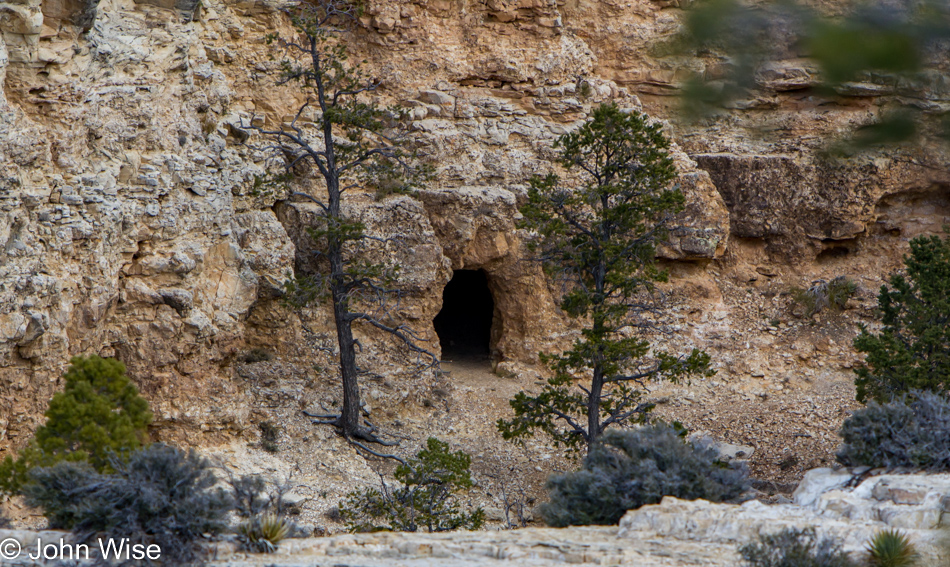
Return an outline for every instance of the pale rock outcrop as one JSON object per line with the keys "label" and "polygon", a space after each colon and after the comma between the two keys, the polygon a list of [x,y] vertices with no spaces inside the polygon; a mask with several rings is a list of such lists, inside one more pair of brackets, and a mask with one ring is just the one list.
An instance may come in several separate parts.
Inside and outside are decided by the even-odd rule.
{"label": "pale rock outcrop", "polygon": [[865,550],[868,540],[881,531],[895,528],[909,537],[926,561],[946,556],[944,527],[939,520],[950,504],[947,497],[950,478],[949,474],[888,474],[869,477],[849,489],[841,486],[845,482],[854,482],[862,478],[843,471],[832,473],[828,468],[808,471],[802,484],[806,486],[795,494],[795,504],[767,505],[755,500],[740,504],[713,504],[702,500],[685,501],[667,497],[659,504],[628,512],[621,521],[619,537],[641,537],[642,532],[650,532],[662,537],[722,544],[740,545],[753,540],[759,534],[775,533],[785,528],[815,528],[820,535],[836,538],[847,552],[858,556]]}

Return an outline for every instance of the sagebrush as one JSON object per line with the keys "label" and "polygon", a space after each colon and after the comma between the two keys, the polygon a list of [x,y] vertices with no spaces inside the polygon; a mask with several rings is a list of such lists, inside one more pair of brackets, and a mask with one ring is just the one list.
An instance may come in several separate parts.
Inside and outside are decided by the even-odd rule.
{"label": "sagebrush", "polygon": [[840,544],[832,538],[819,538],[813,528],[803,529],[787,528],[777,533],[759,535],[758,541],[740,547],[738,551],[746,566],[751,567],[858,567],[841,548]]}
{"label": "sagebrush", "polygon": [[366,488],[352,492],[339,506],[340,515],[350,530],[355,532],[380,531],[406,531],[413,532],[422,529],[432,533],[460,529],[479,529],[484,522],[484,512],[480,507],[468,512],[463,511],[456,494],[473,486],[470,471],[471,458],[462,451],[450,452],[448,444],[429,437],[426,448],[397,468],[394,475],[400,486],[390,486],[382,479],[380,489]]}
{"label": "sagebrush", "polygon": [[738,465],[734,468],[719,461],[715,450],[692,445],[681,438],[681,430],[666,424],[655,424],[635,430],[605,432],[600,442],[592,447],[579,471],[553,476],[548,481],[550,500],[539,508],[547,524],[556,527],[572,525],[615,524],[628,510],[659,502],[665,495],[689,500],[702,499],[717,502],[734,499],[740,496],[748,486],[747,471]]}
{"label": "sagebrush", "polygon": [[939,471],[950,470],[950,399],[946,395],[925,391],[914,391],[886,404],[871,402],[864,408],[857,410],[843,423],[840,434],[844,442],[837,454],[838,461],[847,466],[894,467],[908,467]]}
{"label": "sagebrush", "polygon": [[258,474],[240,475],[235,475],[228,471],[228,481],[234,502],[234,511],[240,518],[251,518],[270,513],[282,516],[289,512],[289,507],[283,498],[293,487],[289,481],[275,481]]}
{"label": "sagebrush", "polygon": [[31,481],[24,486],[27,505],[42,509],[53,529],[67,529],[84,536],[96,535],[113,539],[128,538],[131,544],[158,544],[162,551],[161,563],[165,565],[180,565],[198,562],[201,558],[201,542],[205,534],[218,534],[226,528],[226,517],[232,506],[231,495],[214,486],[217,482],[209,462],[193,451],[185,451],[159,443],[132,453],[127,462],[115,458],[110,462],[114,472],[106,474],[95,471],[88,463],[63,461],[51,467],[35,468],[30,474]]}

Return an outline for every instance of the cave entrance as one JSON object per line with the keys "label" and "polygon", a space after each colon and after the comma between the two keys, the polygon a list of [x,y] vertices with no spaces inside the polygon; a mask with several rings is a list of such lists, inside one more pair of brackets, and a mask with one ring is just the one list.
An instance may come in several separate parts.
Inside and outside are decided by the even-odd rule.
{"label": "cave entrance", "polygon": [[462,359],[487,361],[490,357],[491,338],[494,310],[494,302],[484,270],[455,270],[452,278],[444,288],[442,309],[432,322],[439,337],[443,359],[451,360]]}

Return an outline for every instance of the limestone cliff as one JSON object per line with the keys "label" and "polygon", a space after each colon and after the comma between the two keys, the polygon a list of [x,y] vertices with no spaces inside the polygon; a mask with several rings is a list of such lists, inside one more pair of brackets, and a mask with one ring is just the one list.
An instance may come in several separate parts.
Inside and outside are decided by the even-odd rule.
{"label": "limestone cliff", "polygon": [[[259,196],[252,185],[268,157],[240,126],[254,120],[276,127],[298,109],[299,92],[272,84],[277,65],[263,36],[289,27],[276,0],[142,0],[17,0],[0,6],[0,285],[0,448],[16,448],[30,436],[71,355],[95,353],[123,360],[156,412],[155,436],[214,446],[240,435],[279,407],[284,420],[312,402],[332,401],[332,330],[321,306],[297,314],[279,301],[288,274],[309,269],[308,206],[279,195]],[[939,147],[830,162],[819,153],[825,136],[866,117],[875,101],[864,92],[822,108],[788,81],[774,81],[769,96],[691,130],[668,123],[687,206],[661,255],[673,271],[671,342],[709,349],[720,373],[710,381],[654,392],[663,410],[733,441],[763,445],[757,455],[763,472],[791,475],[830,456],[836,428],[850,406],[851,337],[857,320],[870,321],[874,290],[884,274],[896,268],[910,236],[937,231],[950,217],[945,153]],[[381,82],[380,102],[410,106],[414,140],[437,168],[437,180],[416,197],[356,198],[352,209],[379,235],[402,235],[385,253],[402,266],[400,284],[406,293],[398,315],[439,348],[432,324],[453,269],[484,269],[496,306],[490,346],[496,370],[528,387],[538,375],[537,352],[562,347],[572,335],[538,266],[530,261],[514,223],[527,178],[551,168],[551,141],[584,118],[591,107],[607,100],[670,120],[684,69],[712,68],[712,61],[656,57],[649,46],[677,31],[683,13],[678,2],[554,0],[375,0],[346,40]],[[368,336],[363,343],[370,403],[403,417],[446,385],[446,377],[406,378],[394,363],[394,346]],[[792,316],[788,288],[848,274],[863,288],[848,313],[818,322]],[[255,370],[240,357],[253,347],[268,349],[289,366]],[[798,62],[788,62],[775,76],[794,76]],[[484,409],[489,425],[504,408]]]}

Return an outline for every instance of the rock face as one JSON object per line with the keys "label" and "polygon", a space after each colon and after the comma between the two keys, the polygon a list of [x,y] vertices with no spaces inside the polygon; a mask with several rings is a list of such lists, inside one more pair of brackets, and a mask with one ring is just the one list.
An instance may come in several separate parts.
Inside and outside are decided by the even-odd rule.
{"label": "rock face", "polygon": [[[816,469],[806,474],[792,504],[766,505],[754,499],[741,505],[715,504],[704,501],[684,501],[667,497],[659,504],[628,512],[621,521],[618,537],[637,537],[645,531],[663,537],[720,544],[732,543],[738,546],[754,540],[757,535],[778,532],[785,528],[815,527],[819,534],[836,538],[845,551],[857,557],[865,550],[868,540],[882,530],[897,529],[908,536],[926,561],[944,558],[947,552],[942,543],[943,535],[941,517],[948,505],[947,492],[950,475],[892,475],[872,476],[854,487],[846,488],[840,484],[859,479],[844,470],[832,475],[830,469]],[[831,477],[840,483],[828,482]]]}
{"label": "rock face", "polygon": [[[240,435],[262,415],[264,405],[236,370],[236,361],[253,348],[263,348],[331,381],[332,330],[324,306],[294,312],[280,301],[288,275],[316,269],[307,231],[314,211],[282,194],[260,194],[254,187],[270,156],[242,125],[279,126],[304,102],[293,87],[273,84],[278,69],[264,36],[290,27],[277,1],[100,0],[30,0],[0,3],[0,332],[0,450],[16,449],[31,436],[70,356],[93,353],[121,358],[156,411],[155,438],[214,444]],[[677,31],[685,2],[431,1],[369,1],[365,14],[345,36],[355,61],[366,59],[369,75],[380,78],[379,101],[409,108],[413,143],[436,168],[436,180],[413,198],[357,195],[348,206],[378,235],[401,237],[375,253],[402,266],[399,282],[404,298],[392,314],[440,350],[431,320],[441,310],[441,291],[455,269],[484,269],[496,305],[490,340],[495,370],[528,382],[542,374],[537,355],[567,346],[576,332],[556,308],[558,294],[527,254],[516,211],[530,176],[551,171],[554,139],[582,122],[594,105],[609,102],[666,120],[687,69],[713,69],[713,63],[700,58],[683,61],[652,55],[651,45]],[[676,299],[675,322],[657,336],[675,349],[708,348],[716,354],[717,386],[730,388],[729,407],[784,390],[849,382],[851,325],[833,330],[838,346],[786,324],[784,293],[803,279],[869,273],[865,291],[898,265],[908,237],[937,231],[950,217],[944,152],[934,148],[830,163],[817,158],[823,136],[860,120],[861,105],[812,108],[796,89],[809,85],[814,71],[802,60],[768,68],[760,80],[771,96],[693,131],[666,122],[686,204],[659,255],[675,277],[663,297]],[[384,379],[411,375],[389,344],[360,329],[366,370]],[[823,452],[844,410],[818,423]],[[872,298],[865,293],[858,303],[868,315]],[[320,191],[311,178],[297,188]],[[797,431],[793,442],[813,437]],[[755,439],[729,439],[747,446]]]}
{"label": "rock face", "polygon": [[814,255],[843,243],[847,244],[867,233],[871,225],[881,216],[879,208],[887,197],[897,194],[925,194],[950,181],[944,172],[911,160],[880,158],[867,163],[834,162],[797,155],[743,155],[731,153],[694,154],[698,165],[709,173],[729,209],[731,234],[735,237],[762,239],[776,248],[776,256],[784,254],[791,258]]}
{"label": "rock face", "polygon": [[[159,423],[185,432],[240,430],[247,417],[247,403],[228,366],[237,355],[256,344],[284,354],[307,355],[299,319],[278,301],[288,274],[313,269],[306,230],[312,215],[303,205],[255,195],[252,186],[268,155],[242,144],[248,134],[238,127],[256,113],[270,123],[295,110],[296,93],[284,87],[262,96],[258,84],[267,77],[267,55],[258,41],[264,30],[288,25],[273,6],[206,4],[193,22],[194,5],[177,2],[47,2],[0,4],[0,78],[5,77],[0,157],[6,165],[0,193],[0,363],[2,442],[17,445],[29,436],[70,355],[94,352],[123,359],[152,403]],[[500,5],[488,9],[498,24],[541,25],[536,62],[498,54],[468,59],[449,83],[437,81],[438,73],[410,81],[393,59],[373,59],[374,66],[389,73],[385,98],[411,106],[416,142],[432,151],[431,160],[439,166],[438,182],[414,199],[355,200],[350,209],[380,235],[400,235],[399,243],[383,253],[403,269],[399,284],[407,297],[397,314],[439,349],[431,323],[441,305],[441,290],[455,269],[485,269],[497,308],[492,333],[493,360],[506,372],[537,361],[537,353],[565,345],[570,336],[538,266],[530,261],[514,224],[526,177],[550,169],[551,143],[596,103],[609,100],[636,107],[638,100],[607,82],[595,82],[589,100],[578,100],[568,77],[590,70],[593,55],[578,39],[556,32],[557,5],[510,10]],[[709,177],[680,151],[676,155],[689,205],[663,254],[678,259],[715,258],[724,252],[728,238],[728,214]],[[386,35],[419,34],[420,18],[455,24],[455,14],[407,3],[396,12],[375,4],[357,34],[378,46],[390,43]],[[318,308],[304,327],[326,330],[326,315]],[[526,107],[525,94],[544,111]]]}

